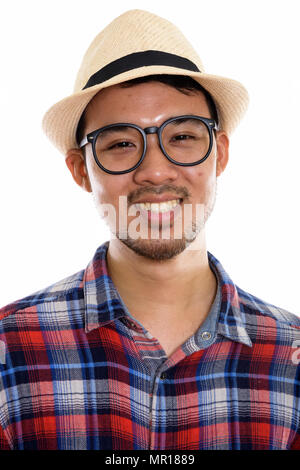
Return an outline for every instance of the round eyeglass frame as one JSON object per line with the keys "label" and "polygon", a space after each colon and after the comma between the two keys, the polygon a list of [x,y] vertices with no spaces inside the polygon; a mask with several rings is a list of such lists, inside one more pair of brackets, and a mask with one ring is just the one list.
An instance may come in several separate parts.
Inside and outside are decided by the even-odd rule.
{"label": "round eyeglass frame", "polygon": [[[107,173],[116,175],[129,173],[135,170],[141,164],[145,157],[147,149],[147,134],[158,134],[159,145],[162,152],[167,159],[174,164],[180,166],[194,166],[202,163],[208,158],[211,152],[213,144],[213,130],[219,130],[219,127],[214,119],[193,115],[183,115],[179,116],[173,117],[163,122],[161,126],[153,126],[145,128],[144,129],[137,125],[130,123],[116,123],[105,126],[91,132],[84,137],[79,144],[79,149],[90,143],[92,144],[92,149],[94,158],[98,166]],[[138,162],[132,167],[126,170],[116,171],[108,170],[102,165],[98,159],[95,146],[96,144],[97,138],[101,132],[110,128],[119,127],[121,126],[134,128],[139,131],[143,138],[143,143],[144,145],[143,152]],[[162,138],[162,132],[168,124],[179,119],[196,119],[202,122],[206,127],[208,129],[210,141],[208,150],[204,157],[197,161],[192,163],[186,163],[178,162],[168,155],[163,145]]]}

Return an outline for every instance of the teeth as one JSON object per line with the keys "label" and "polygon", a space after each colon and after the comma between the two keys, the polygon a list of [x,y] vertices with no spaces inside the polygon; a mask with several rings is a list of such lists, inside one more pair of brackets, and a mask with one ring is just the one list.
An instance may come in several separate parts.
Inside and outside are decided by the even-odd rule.
{"label": "teeth", "polygon": [[180,203],[180,199],[175,199],[170,201],[159,203],[152,203],[148,202],[144,203],[138,203],[134,205],[139,209],[146,210],[154,212],[167,212],[171,210],[176,207]]}

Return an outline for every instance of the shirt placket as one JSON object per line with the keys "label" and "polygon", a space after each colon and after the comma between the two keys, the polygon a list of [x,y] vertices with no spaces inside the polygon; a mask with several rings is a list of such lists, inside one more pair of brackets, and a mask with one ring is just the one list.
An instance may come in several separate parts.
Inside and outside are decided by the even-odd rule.
{"label": "shirt placket", "polygon": [[[138,324],[131,320],[123,319],[127,327],[131,330],[131,334],[144,365],[149,372],[150,377],[149,384],[149,393],[148,397],[149,409],[149,436],[148,449],[153,450],[164,449],[166,437],[164,429],[164,423],[167,423],[166,409],[163,405],[167,403],[167,397],[165,391],[165,385],[168,378],[170,369],[177,366],[176,364],[187,357],[192,352],[185,352],[180,348],[168,358],[164,350],[156,338],[152,337],[150,333]],[[172,441],[172,436],[168,435],[168,440],[170,446],[170,438]]]}
{"label": "shirt placket", "polygon": [[145,366],[149,372],[150,377],[149,384],[149,435],[148,450],[154,450],[161,447],[161,439],[160,434],[157,430],[157,425],[160,419],[158,407],[158,393],[160,384],[168,377],[166,371],[170,366],[170,362],[165,352],[156,338],[152,337],[143,327],[131,320],[123,319],[123,320],[127,327],[131,330],[131,334],[134,340],[136,347]]}

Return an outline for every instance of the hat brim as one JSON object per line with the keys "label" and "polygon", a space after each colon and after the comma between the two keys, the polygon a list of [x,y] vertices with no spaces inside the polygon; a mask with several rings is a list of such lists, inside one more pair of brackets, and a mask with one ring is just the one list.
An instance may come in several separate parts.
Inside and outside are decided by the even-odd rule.
{"label": "hat brim", "polygon": [[47,136],[60,152],[65,155],[67,151],[73,148],[79,148],[76,139],[76,133],[78,124],[81,116],[84,110],[93,97],[102,89],[139,77],[157,74],[165,74],[190,76],[206,89],[212,97],[216,105],[218,113],[220,128],[229,135],[233,132],[243,116],[248,106],[249,98],[248,93],[244,86],[238,81],[215,75],[190,71],[173,67],[155,66],[140,67],[115,76],[107,81],[75,93],[63,99],[51,107],[44,116],[42,123],[43,129]]}

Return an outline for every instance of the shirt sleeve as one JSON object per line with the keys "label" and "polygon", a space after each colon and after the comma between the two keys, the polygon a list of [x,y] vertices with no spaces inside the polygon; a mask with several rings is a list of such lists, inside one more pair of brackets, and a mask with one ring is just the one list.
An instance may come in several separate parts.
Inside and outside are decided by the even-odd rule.
{"label": "shirt sleeve", "polygon": [[0,427],[0,450],[11,450],[8,439],[7,438],[3,430],[1,424]]}

